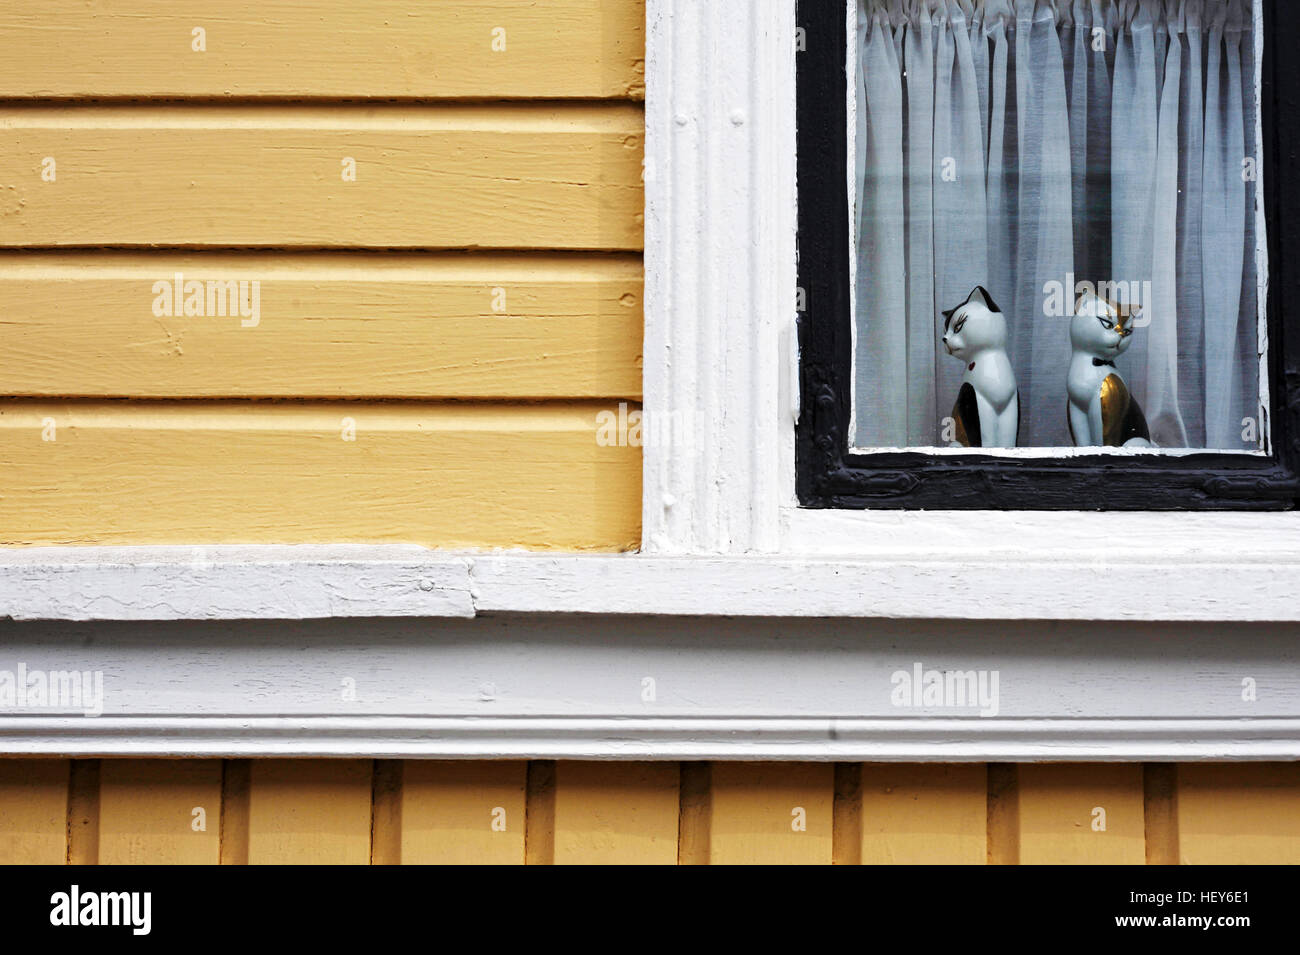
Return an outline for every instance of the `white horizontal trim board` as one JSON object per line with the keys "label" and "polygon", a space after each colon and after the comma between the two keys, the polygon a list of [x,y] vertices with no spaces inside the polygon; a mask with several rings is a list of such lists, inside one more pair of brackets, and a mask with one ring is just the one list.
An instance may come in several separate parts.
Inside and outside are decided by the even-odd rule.
{"label": "white horizontal trim board", "polygon": [[371,616],[427,616],[472,617],[475,612],[469,592],[468,562],[465,558],[435,557],[426,549],[415,545],[263,546],[202,547],[62,547],[0,548],[0,618],[81,620],[288,619]]}
{"label": "white horizontal trim board", "polygon": [[[1218,621],[1300,621],[1300,514],[1029,514],[817,511],[798,514],[797,528],[787,528],[791,550],[781,555],[688,556],[648,555],[573,556],[523,552],[458,554],[405,545],[76,548],[0,548],[0,618],[69,620],[306,619],[333,617],[469,617],[486,612],[942,619]],[[837,540],[853,536],[851,553],[837,553]]]}
{"label": "white horizontal trim board", "polygon": [[[0,693],[0,752],[120,755],[276,755],[512,758],[1021,760],[1300,759],[1300,628],[1290,625],[1125,624],[1058,623],[1048,633],[1032,622],[1010,623],[557,616],[498,614],[471,620],[184,621],[152,623],[0,622],[0,673],[71,671],[102,673],[102,716],[84,717],[77,708],[19,707]],[[899,705],[897,673],[911,673],[982,672],[997,714],[981,717],[977,705]]]}

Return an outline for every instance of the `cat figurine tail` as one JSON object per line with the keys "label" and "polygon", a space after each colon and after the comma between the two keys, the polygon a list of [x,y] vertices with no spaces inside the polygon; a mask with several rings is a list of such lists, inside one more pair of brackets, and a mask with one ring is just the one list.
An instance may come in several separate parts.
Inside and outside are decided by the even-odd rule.
{"label": "cat figurine tail", "polygon": [[1116,367],[1115,360],[1131,346],[1136,320],[1141,314],[1140,309],[1127,309],[1088,290],[1080,298],[1071,321],[1070,334],[1073,352],[1067,376],[1068,422],[1072,440],[1078,447],[1153,447],[1147,422],[1140,406]]}
{"label": "cat figurine tail", "polygon": [[1015,447],[1018,439],[1019,423],[1019,399],[1016,379],[1007,351],[1008,333],[1004,315],[984,288],[980,286],[974,289],[962,304],[941,313],[944,317],[942,343],[948,354],[962,361],[966,366],[952,414],[957,444],[967,447]]}

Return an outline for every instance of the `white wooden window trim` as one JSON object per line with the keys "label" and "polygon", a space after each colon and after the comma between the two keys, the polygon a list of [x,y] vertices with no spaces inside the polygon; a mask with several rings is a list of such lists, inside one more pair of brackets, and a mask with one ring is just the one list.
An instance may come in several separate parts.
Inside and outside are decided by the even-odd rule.
{"label": "white wooden window trim", "polygon": [[[1291,580],[1299,561],[1300,514],[1149,513],[907,512],[834,511],[799,508],[794,494],[794,426],[798,411],[798,362],[796,329],[795,0],[701,3],[688,0],[649,0],[647,243],[645,402],[647,419],[695,422],[685,449],[662,441],[645,448],[643,551],[657,555],[777,555],[783,559],[932,561],[947,576],[954,562],[980,565],[999,577],[1027,567],[1040,574],[1069,566],[1139,563],[1168,571],[1092,609],[1098,617],[1147,618],[1169,585],[1189,593],[1222,594],[1233,569],[1261,565]],[[1041,607],[1037,597],[1012,585],[989,595],[1007,616],[1077,613]],[[1266,612],[1292,619],[1294,612],[1277,606]],[[802,41],[814,51],[819,38],[807,35]],[[1066,604],[1078,595],[1059,593]],[[1058,583],[1069,590],[1068,573]]]}

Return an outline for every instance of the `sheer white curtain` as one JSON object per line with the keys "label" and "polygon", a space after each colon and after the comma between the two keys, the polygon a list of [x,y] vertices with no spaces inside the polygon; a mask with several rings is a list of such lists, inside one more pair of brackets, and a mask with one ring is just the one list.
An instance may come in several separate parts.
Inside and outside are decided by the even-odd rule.
{"label": "sheer white curtain", "polygon": [[960,304],[975,285],[986,286],[1007,317],[1020,392],[1022,446],[1069,446],[1064,378],[1070,354],[1068,317],[1054,313],[1054,288],[1073,301],[1077,282],[1115,283],[1149,318],[1118,365],[1144,410],[1158,446],[1244,449],[1242,419],[1256,414],[1258,375],[1255,259],[1255,99],[1253,18],[1250,0],[858,0],[856,180],[857,277],[854,439],[858,447],[937,446],[963,371],[941,348],[942,310]]}

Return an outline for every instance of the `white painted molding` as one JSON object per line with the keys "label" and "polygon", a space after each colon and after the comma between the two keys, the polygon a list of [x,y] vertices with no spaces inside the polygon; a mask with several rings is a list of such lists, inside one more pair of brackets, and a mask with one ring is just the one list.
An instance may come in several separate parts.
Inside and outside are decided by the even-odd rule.
{"label": "white painted molding", "polygon": [[894,720],[746,718],[728,719],[652,718],[476,718],[310,717],[293,718],[199,717],[88,718],[74,717],[0,717],[0,748],[6,755],[245,757],[314,757],[633,760],[962,761],[1279,761],[1300,759],[1300,719],[1264,720],[1082,720],[1068,719],[971,721],[915,718]]}
{"label": "white painted molding", "polygon": [[406,545],[308,547],[0,548],[0,616],[21,620],[289,620],[334,617],[467,617],[494,612],[635,615],[1007,620],[1300,621],[1300,514],[1041,514],[799,511],[787,554],[722,556],[556,555],[523,552],[455,554]]}
{"label": "white painted molding", "polygon": [[[0,671],[88,671],[102,674],[102,716],[0,703],[0,752],[19,754],[170,756],[328,756],[498,758],[901,760],[1160,760],[1300,758],[1300,629],[1292,625],[1120,624],[1060,623],[1047,635],[1038,623],[806,621],[625,617],[502,615],[467,620],[334,620],[85,624],[0,622]],[[978,706],[898,706],[895,673],[924,669],[997,673],[996,713],[980,717]]]}
{"label": "white painted molding", "polygon": [[654,554],[773,552],[778,547],[782,344],[794,342],[797,218],[795,180],[795,0],[648,0],[644,393],[645,424],[670,440],[648,441],[644,449],[643,552]]}

